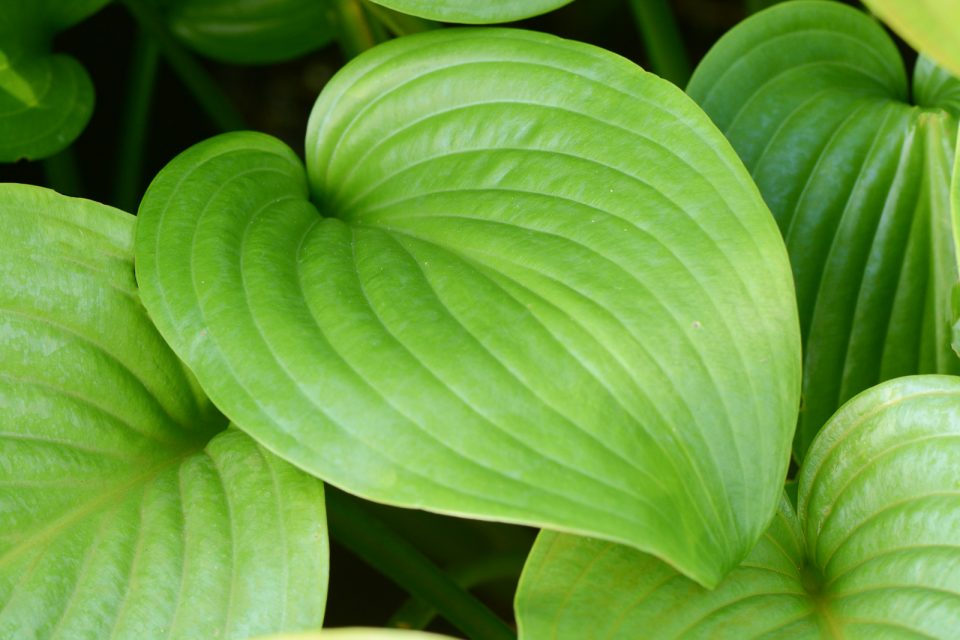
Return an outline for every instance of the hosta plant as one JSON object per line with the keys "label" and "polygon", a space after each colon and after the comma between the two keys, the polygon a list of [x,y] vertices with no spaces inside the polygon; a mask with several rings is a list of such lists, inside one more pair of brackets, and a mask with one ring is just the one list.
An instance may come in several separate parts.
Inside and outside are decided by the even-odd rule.
{"label": "hosta plant", "polygon": [[[602,48],[519,28],[441,27],[436,21],[475,24],[521,19],[556,9],[568,2],[348,1],[124,2],[213,117],[229,126],[229,104],[179,42],[227,63],[271,63],[337,40],[346,54],[369,48],[328,81],[304,125],[304,156],[276,137],[253,131],[223,133],[167,157],[132,214],[32,185],[0,188],[0,637],[440,639],[417,630],[375,629],[385,621],[372,612],[351,628],[320,632],[324,619],[337,618],[337,546],[328,552],[328,533],[413,596],[391,619],[393,626],[426,627],[437,611],[469,638],[754,638],[951,637],[960,626],[960,381],[953,337],[960,302],[954,220],[960,213],[960,168],[957,162],[960,80],[952,76],[950,47],[936,47],[936,6],[911,13],[921,51],[910,80],[893,38],[868,14],[837,2],[791,0],[752,16],[719,40],[698,66],[686,91]],[[653,67],[675,80],[686,75],[667,2],[628,2],[646,35]],[[511,599],[522,567],[512,620],[504,621],[467,590],[490,582],[484,600]],[[542,528],[531,550],[516,529],[492,522]],[[21,20],[15,34],[26,42],[42,31]]]}

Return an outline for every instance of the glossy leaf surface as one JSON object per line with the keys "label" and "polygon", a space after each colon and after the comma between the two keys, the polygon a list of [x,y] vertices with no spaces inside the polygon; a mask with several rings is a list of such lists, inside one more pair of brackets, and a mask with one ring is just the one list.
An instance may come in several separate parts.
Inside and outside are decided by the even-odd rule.
{"label": "glossy leaf surface", "polygon": [[198,390],[193,379],[157,333],[138,300],[132,262],[134,217],[104,206],[21,185],[1,185],[0,190],[0,235],[5,239],[0,264],[0,638],[245,638],[255,634],[317,627],[321,624],[326,590],[327,553],[322,484],[264,450],[241,431],[229,428]]}
{"label": "glossy leaf surface", "polygon": [[960,77],[960,4],[953,0],[915,0],[908,2],[901,0],[863,0],[865,5],[888,24],[913,47],[931,57],[954,74]]}
{"label": "glossy leaf surface", "polygon": [[958,280],[949,200],[960,100],[960,82],[922,57],[917,63],[912,92],[918,107],[907,102],[910,92],[900,55],[886,31],[868,15],[839,3],[797,1],[755,15],[723,37],[697,69],[688,90],[730,139],[759,186],[784,235],[794,270],[805,350],[803,403],[795,443],[796,456],[802,457],[819,428],[846,399],[881,381],[910,373],[960,373],[960,361],[951,349],[951,291]]}
{"label": "glossy leaf surface", "polygon": [[332,3],[328,0],[170,0],[168,14],[172,30],[193,48],[204,55],[227,62],[264,64],[293,58],[329,43],[335,34],[330,15]]}
{"label": "glossy leaf surface", "polygon": [[13,162],[24,158],[35,159],[47,157],[64,149],[82,132],[92,113],[94,98],[93,86],[88,74],[73,57],[50,53],[50,43],[56,33],[78,22],[101,8],[109,0],[5,0],[0,16],[0,162]]}
{"label": "glossy leaf surface", "polygon": [[796,320],[786,256],[772,220],[731,149],[702,113],[677,88],[604,51],[548,36],[511,30],[447,30],[393,41],[359,57],[330,82],[312,113],[307,150],[311,186],[324,217],[310,204],[306,174],[295,155],[276,140],[257,134],[222,135],[184,152],[159,174],[141,204],[136,267],[146,303],[162,333],[196,373],[213,400],[243,429],[301,467],[355,494],[401,506],[582,531],[634,545],[665,557],[705,583],[713,583],[751,548],[775,510],[778,482],[785,472],[799,381]]}
{"label": "glossy leaf surface", "polygon": [[484,0],[479,2],[475,0],[370,0],[378,4],[405,13],[427,19],[464,24],[485,24],[515,21],[549,12],[570,3],[573,0]]}
{"label": "glossy leaf surface", "polygon": [[941,375],[897,379],[866,391],[843,407],[824,428],[812,447],[799,477],[799,518],[784,497],[777,517],[748,559],[709,592],[655,558],[612,543],[546,532],[537,540],[521,581],[516,605],[522,638],[644,638],[655,630],[656,638],[746,639],[751,638],[954,638],[960,625],[960,426],[960,379]]}

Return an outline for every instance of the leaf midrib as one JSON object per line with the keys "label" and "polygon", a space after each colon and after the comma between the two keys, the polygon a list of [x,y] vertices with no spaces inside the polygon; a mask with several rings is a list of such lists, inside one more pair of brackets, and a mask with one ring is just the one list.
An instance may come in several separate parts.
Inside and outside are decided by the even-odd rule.
{"label": "leaf midrib", "polygon": [[203,450],[207,442],[187,444],[168,458],[139,474],[128,476],[126,480],[105,491],[101,492],[93,498],[68,511],[56,519],[28,535],[24,541],[15,545],[0,557],[0,571],[26,553],[36,548],[45,546],[72,525],[97,512],[118,505],[133,488],[146,484],[165,470],[181,462],[188,457]]}

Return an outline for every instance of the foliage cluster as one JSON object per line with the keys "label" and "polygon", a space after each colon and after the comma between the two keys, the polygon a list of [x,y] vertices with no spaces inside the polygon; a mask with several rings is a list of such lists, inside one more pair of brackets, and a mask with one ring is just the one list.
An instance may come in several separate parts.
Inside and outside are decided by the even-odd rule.
{"label": "foliage cluster", "polygon": [[[867,11],[834,0],[748,2],[752,14],[719,39],[691,73],[681,33],[667,0],[631,0],[652,73],[605,49],[534,30],[495,26],[582,4],[558,0],[122,0],[142,30],[135,46],[113,206],[22,183],[0,187],[0,638],[323,638],[347,640],[430,640],[424,627],[490,640],[543,638],[951,638],[960,630],[960,406],[958,220],[960,213],[960,9],[954,1],[869,0]],[[104,9],[109,0],[5,0],[0,17],[0,162],[47,160],[52,186],[71,185],[70,148],[93,114],[95,85],[79,60],[57,52],[55,36]],[[242,119],[195,55],[226,65],[275,65],[337,43],[349,59],[325,85],[306,122],[303,155],[272,134],[238,130]],[[400,585],[411,598],[384,628],[324,630],[333,539]],[[153,92],[161,56],[223,132],[178,151],[139,193]],[[880,19],[920,52],[909,74],[899,44]],[[532,548],[523,528],[541,529]]]}

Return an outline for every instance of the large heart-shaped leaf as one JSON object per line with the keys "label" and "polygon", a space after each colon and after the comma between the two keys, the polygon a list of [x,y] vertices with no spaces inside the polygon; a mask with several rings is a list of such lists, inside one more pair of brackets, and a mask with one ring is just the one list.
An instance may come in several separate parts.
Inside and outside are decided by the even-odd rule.
{"label": "large heart-shaped leaf", "polygon": [[627,638],[644,637],[721,639],[779,638],[955,638],[960,621],[960,378],[943,376],[921,376],[890,381],[863,393],[841,409],[819,435],[806,459],[799,480],[799,519],[785,498],[778,517],[749,557],[712,592],[704,589],[655,558],[612,543],[546,532],[539,538],[525,568],[516,602],[522,638]]}
{"label": "large heart-shaped leaf", "polygon": [[370,0],[378,4],[408,14],[429,19],[448,22],[468,24],[484,24],[508,22],[527,18],[548,12],[569,4],[573,0],[389,0]]}
{"label": "large heart-shaped leaf", "polygon": [[164,334],[214,400],[238,425],[296,464],[355,494],[403,506],[580,531],[632,544],[662,556],[705,584],[712,584],[750,550],[772,516],[786,465],[799,381],[796,319],[788,265],[775,225],[728,144],[690,100],[674,87],[606,51],[544,35],[508,30],[447,30],[393,41],[361,56],[330,82],[313,111],[308,136],[308,167],[318,212],[307,199],[308,183],[299,159],[280,142],[259,134],[224,135],[187,150],[158,175],[141,204],[136,263],[145,303]]}
{"label": "large heart-shaped leaf", "polygon": [[87,73],[74,58],[50,53],[50,42],[56,33],[80,21],[106,4],[110,0],[5,0],[0,15],[0,162],[13,162],[24,158],[37,159],[53,155],[67,146],[82,132],[92,113],[94,98],[92,83]]}
{"label": "large heart-shaped leaf", "polygon": [[228,429],[156,331],[139,302],[132,272],[133,217],[114,209],[33,187],[3,184],[0,195],[0,365],[0,638],[245,638],[253,634],[314,628],[321,624],[328,571],[322,484],[269,453],[237,429]]}
{"label": "large heart-shaped leaf", "polygon": [[955,0],[915,0],[908,2],[901,0],[863,0],[864,4],[891,26],[896,32],[915,48],[931,57],[956,75],[960,76],[960,4]]}
{"label": "large heart-shaped leaf", "polygon": [[194,49],[210,57],[233,63],[270,63],[295,57],[329,43],[335,34],[331,18],[332,4],[329,0],[169,0],[167,9],[172,30]]}
{"label": "large heart-shaped leaf", "polygon": [[797,1],[779,5],[747,20],[725,36],[698,66],[688,90],[730,139],[754,177],[783,232],[794,269],[805,350],[803,403],[794,450],[801,457],[822,425],[843,401],[880,381],[909,373],[960,373],[960,362],[951,349],[951,290],[958,279],[952,239],[949,194],[960,101],[960,82],[921,57],[914,76],[912,106],[903,65],[896,47],[881,26],[864,13],[838,3]]}

